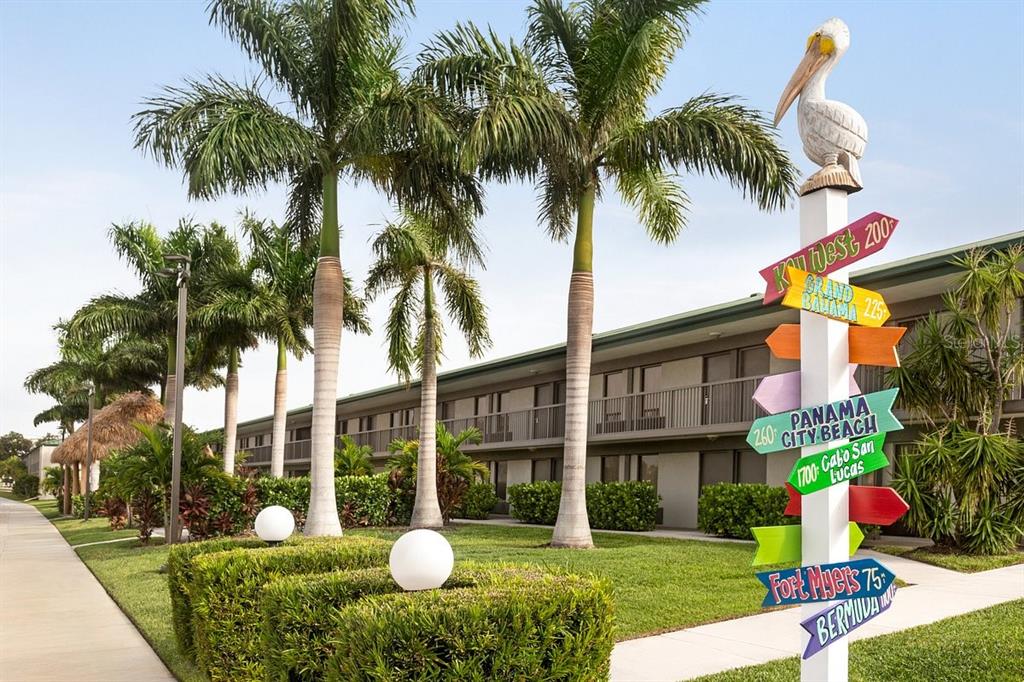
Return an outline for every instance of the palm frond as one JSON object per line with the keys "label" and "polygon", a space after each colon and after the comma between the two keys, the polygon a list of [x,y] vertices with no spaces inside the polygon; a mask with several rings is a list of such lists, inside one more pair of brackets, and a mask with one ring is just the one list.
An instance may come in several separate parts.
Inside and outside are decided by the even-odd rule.
{"label": "palm frond", "polygon": [[641,169],[636,171],[617,173],[618,189],[625,201],[636,209],[641,222],[653,240],[663,245],[675,241],[685,224],[685,215],[689,202],[682,188],[670,177],[659,170],[651,169]]}
{"label": "palm frond", "polygon": [[448,314],[452,317],[464,336],[471,356],[480,357],[491,345],[487,321],[487,309],[483,301],[478,282],[462,271],[447,264],[442,264],[437,268]]}

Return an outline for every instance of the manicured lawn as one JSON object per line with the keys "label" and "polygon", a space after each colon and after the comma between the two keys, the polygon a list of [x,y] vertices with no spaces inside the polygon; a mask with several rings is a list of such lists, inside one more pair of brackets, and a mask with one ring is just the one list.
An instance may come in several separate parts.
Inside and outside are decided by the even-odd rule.
{"label": "manicured lawn", "polygon": [[37,508],[58,530],[70,545],[74,546],[94,542],[98,542],[138,536],[136,529],[126,529],[118,531],[110,531],[107,519],[103,517],[95,517],[85,521],[73,518],[62,518],[56,500],[40,500],[27,503]]}
{"label": "manicured lawn", "polygon": [[1018,551],[1005,554],[991,555],[974,555],[954,553],[933,547],[919,548],[915,549],[906,547],[881,545],[870,547],[873,550],[906,558],[965,573],[971,573],[989,570],[1024,563],[1024,551]]}
{"label": "manicured lawn", "polygon": [[[897,633],[855,642],[850,646],[850,681],[931,680],[983,680],[987,682],[1018,681],[1024,678],[1024,599],[1004,604]],[[700,682],[788,682],[799,678],[799,660],[796,657],[699,678]]]}

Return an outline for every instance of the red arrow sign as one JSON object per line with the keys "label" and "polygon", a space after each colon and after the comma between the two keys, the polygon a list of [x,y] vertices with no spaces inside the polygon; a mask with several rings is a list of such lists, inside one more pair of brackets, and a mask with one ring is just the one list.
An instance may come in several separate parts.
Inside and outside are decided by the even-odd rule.
{"label": "red arrow sign", "polygon": [[[864,524],[887,526],[895,522],[909,510],[909,506],[895,490],[889,487],[849,485],[849,521]],[[787,482],[786,487],[789,497],[789,501],[784,511],[785,515],[796,516],[801,515],[801,494]]]}
{"label": "red arrow sign", "polygon": [[760,273],[767,283],[764,303],[768,304],[781,297],[789,285],[785,270],[790,266],[821,275],[836,271],[877,252],[884,248],[898,223],[898,219],[876,212],[872,212],[838,231],[763,269]]}

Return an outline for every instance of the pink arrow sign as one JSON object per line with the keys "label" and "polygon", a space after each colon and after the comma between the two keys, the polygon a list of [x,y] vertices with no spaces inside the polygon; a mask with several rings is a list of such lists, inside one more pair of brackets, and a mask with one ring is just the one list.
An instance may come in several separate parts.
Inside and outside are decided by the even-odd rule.
{"label": "pink arrow sign", "polygon": [[[765,411],[771,414],[799,409],[801,401],[801,375],[799,371],[767,376],[760,383],[752,396],[753,400]],[[853,396],[862,393],[853,376],[858,366],[851,363],[849,373],[849,394]]]}
{"label": "pink arrow sign", "polygon": [[782,297],[789,285],[786,275],[786,267],[791,266],[819,275],[823,275],[836,271],[879,251],[887,244],[899,221],[878,212],[873,212],[843,228],[760,271],[767,284],[763,304],[770,304]]}

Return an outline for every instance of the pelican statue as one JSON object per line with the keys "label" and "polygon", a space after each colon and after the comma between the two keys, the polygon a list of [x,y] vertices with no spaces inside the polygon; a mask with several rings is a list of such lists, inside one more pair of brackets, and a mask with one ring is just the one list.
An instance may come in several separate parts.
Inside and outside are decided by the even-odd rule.
{"label": "pelican statue", "polygon": [[779,100],[774,120],[776,126],[799,95],[798,128],[805,153],[810,160],[823,167],[806,181],[801,194],[828,186],[856,191],[862,188],[858,159],[862,158],[867,142],[867,126],[863,118],[848,104],[825,98],[825,80],[849,47],[850,39],[849,29],[843,21],[837,18],[830,18],[809,36],[805,55],[788,83]]}

